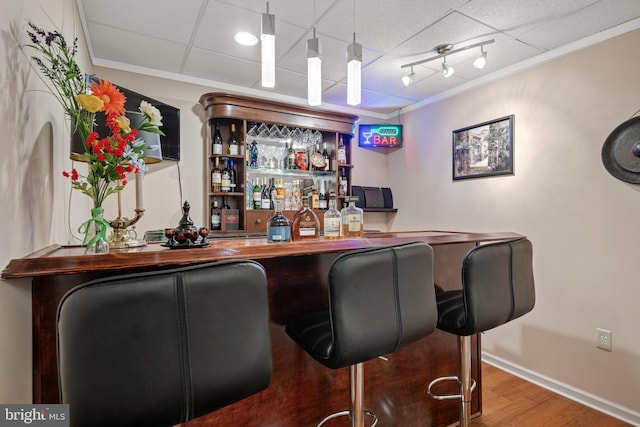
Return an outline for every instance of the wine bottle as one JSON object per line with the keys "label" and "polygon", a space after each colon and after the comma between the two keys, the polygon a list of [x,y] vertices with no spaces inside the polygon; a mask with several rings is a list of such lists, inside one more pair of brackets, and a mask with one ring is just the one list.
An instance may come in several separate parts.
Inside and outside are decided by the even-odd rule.
{"label": "wine bottle", "polygon": [[212,147],[212,152],[214,155],[218,155],[222,154],[223,142],[221,134],[219,127],[219,125],[216,121],[214,131]]}
{"label": "wine bottle", "polygon": [[338,164],[345,164],[347,163],[346,154],[346,150],[343,139],[342,135],[340,135],[338,145],[337,156],[337,160]]}
{"label": "wine bottle", "polygon": [[329,199],[329,206],[328,210],[324,214],[324,239],[339,239],[341,235],[342,223],[342,217],[340,211],[337,210],[337,205],[335,192],[331,192]]}
{"label": "wine bottle", "polygon": [[221,191],[224,192],[229,192],[231,191],[230,182],[230,170],[229,168],[227,158],[223,159],[224,165],[223,170],[222,168],[221,183]]}
{"label": "wine bottle", "polygon": [[233,124],[232,122],[231,127],[229,143],[228,152],[229,150],[229,155],[238,155],[239,150],[239,146],[236,129],[234,122]]}
{"label": "wine bottle", "polygon": [[324,158],[325,164],[324,169],[325,171],[329,171],[330,169],[330,157],[327,148],[327,143],[325,142],[323,142],[323,149],[322,154]]}
{"label": "wine bottle", "polygon": [[237,172],[235,168],[234,160],[233,159],[229,159],[229,172],[230,188],[230,192],[236,192],[237,190]]}
{"label": "wine bottle", "polygon": [[263,183],[261,197],[261,209],[268,210],[269,210],[271,206],[270,191],[270,186],[266,178],[263,178]]}
{"label": "wine bottle", "polygon": [[320,180],[319,197],[319,201],[318,208],[321,209],[327,209],[328,207],[328,200],[325,187],[325,183],[324,180]]}
{"label": "wine bottle", "polygon": [[255,180],[253,188],[253,208],[257,210],[261,209],[261,187],[259,182],[259,178],[255,178]]}
{"label": "wine bottle", "polygon": [[220,192],[221,190],[221,186],[222,180],[221,171],[219,167],[219,158],[215,157],[215,164],[213,170],[212,168],[211,177],[211,191],[214,192]]}
{"label": "wine bottle", "polygon": [[214,200],[213,205],[211,211],[211,230],[221,230],[221,210],[219,209],[217,200]]}

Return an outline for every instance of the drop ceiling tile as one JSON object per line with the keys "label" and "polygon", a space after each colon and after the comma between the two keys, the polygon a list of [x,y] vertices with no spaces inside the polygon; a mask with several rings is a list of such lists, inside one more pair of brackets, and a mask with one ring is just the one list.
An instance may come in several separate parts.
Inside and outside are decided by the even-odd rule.
{"label": "drop ceiling tile", "polygon": [[184,67],[184,73],[189,75],[220,82],[242,86],[251,87],[260,80],[261,76],[260,64],[255,62],[231,57],[224,55],[197,48],[192,48]]}
{"label": "drop ceiling tile", "polygon": [[123,29],[132,33],[143,34],[166,40],[187,44],[191,37],[192,31],[196,23],[202,0],[196,0],[164,1],[160,6],[157,0],[112,0],[106,1],[84,0],[78,0],[85,14],[86,20],[92,23]]}
{"label": "drop ceiling tile", "polygon": [[491,28],[456,12],[448,15],[433,25],[419,32],[400,46],[388,53],[399,57],[413,57],[417,55],[423,55],[426,57],[438,55],[434,48],[441,44],[452,44],[454,49],[479,41],[488,40],[495,36],[495,31]]}
{"label": "drop ceiling tile", "polygon": [[[390,4],[388,0],[357,0],[355,4],[355,31],[358,42],[373,50],[381,52],[387,52],[405,41],[419,30],[437,20],[455,6],[465,3],[466,0],[449,1],[445,0],[398,0]],[[352,41],[354,29],[353,0],[343,0],[331,9],[318,25],[318,30],[331,35],[331,36],[348,43]]]}
{"label": "drop ceiling tile", "polygon": [[92,43],[92,49],[95,57],[111,61],[140,66],[170,72],[179,72],[182,60],[188,47],[183,44],[155,38],[130,32],[126,30],[98,24],[93,24],[90,28],[90,36]]}
{"label": "drop ceiling tile", "polygon": [[556,20],[599,1],[597,0],[538,0],[516,1],[490,0],[474,0],[460,7],[459,11],[470,17],[498,30],[506,32],[514,36],[530,31],[535,28],[546,24],[551,20]]}
{"label": "drop ceiling tile", "polygon": [[598,32],[624,23],[640,15],[640,2],[636,0],[603,0],[579,11],[570,17],[563,18],[521,35],[520,39],[532,45],[550,50],[558,47],[584,38]]}

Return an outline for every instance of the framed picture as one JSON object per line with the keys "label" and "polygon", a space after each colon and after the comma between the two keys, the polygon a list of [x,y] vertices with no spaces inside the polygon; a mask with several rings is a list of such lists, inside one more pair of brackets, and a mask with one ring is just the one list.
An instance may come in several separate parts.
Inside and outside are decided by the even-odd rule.
{"label": "framed picture", "polygon": [[453,180],[500,175],[513,174],[513,139],[514,115],[504,117],[453,131],[452,143],[453,151]]}

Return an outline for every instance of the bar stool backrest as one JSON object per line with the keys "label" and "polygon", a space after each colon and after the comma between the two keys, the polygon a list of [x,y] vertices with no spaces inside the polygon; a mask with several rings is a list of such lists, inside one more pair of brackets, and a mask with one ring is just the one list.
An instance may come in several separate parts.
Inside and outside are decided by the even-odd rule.
{"label": "bar stool backrest", "polygon": [[470,335],[488,330],[504,324],[525,314],[532,310],[535,304],[535,292],[532,259],[532,244],[528,239],[524,238],[518,240],[481,245],[469,251],[463,263],[462,276],[464,295],[464,300],[466,307],[466,321],[456,333],[460,335]]}
{"label": "bar stool backrest", "polygon": [[329,272],[329,305],[334,346],[330,362],[322,362],[333,368],[344,367],[390,353],[431,333],[437,325],[437,312],[433,274],[433,249],[422,241],[406,244],[345,253],[335,260]]}
{"label": "bar stool backrest", "polygon": [[266,275],[261,265],[250,260],[205,264],[170,270],[117,276],[93,281],[74,288],[63,297],[58,307],[57,324],[58,364],[62,402],[70,404],[70,426],[172,426],[210,412],[262,390],[269,385],[272,371],[271,341],[269,327]]}

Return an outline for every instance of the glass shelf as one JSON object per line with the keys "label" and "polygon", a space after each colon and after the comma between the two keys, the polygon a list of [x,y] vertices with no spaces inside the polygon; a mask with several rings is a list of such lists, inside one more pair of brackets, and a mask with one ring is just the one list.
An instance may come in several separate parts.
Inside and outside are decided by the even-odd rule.
{"label": "glass shelf", "polygon": [[278,175],[283,176],[306,177],[335,177],[335,171],[302,170],[298,169],[285,169],[279,168],[257,167],[247,167],[247,175]]}

